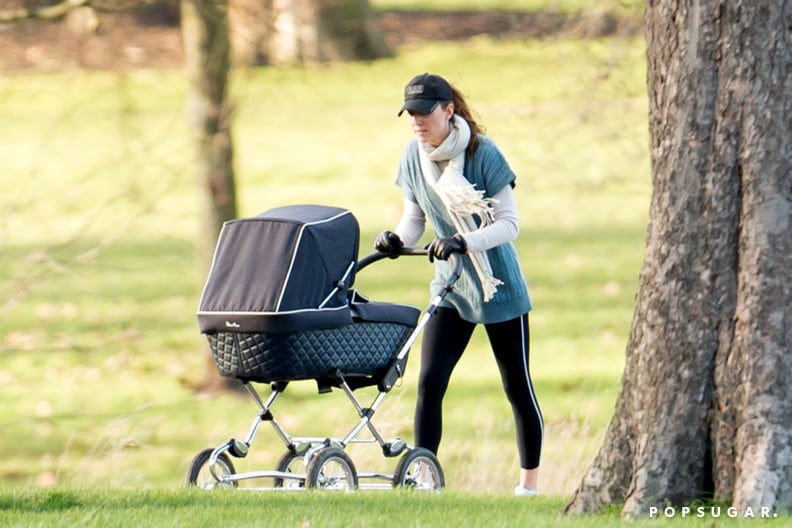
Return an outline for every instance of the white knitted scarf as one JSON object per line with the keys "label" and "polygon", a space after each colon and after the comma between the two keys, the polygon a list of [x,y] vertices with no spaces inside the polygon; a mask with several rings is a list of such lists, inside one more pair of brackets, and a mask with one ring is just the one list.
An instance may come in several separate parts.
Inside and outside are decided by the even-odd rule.
{"label": "white knitted scarf", "polygon": [[[450,133],[441,145],[436,148],[428,144],[421,144],[419,152],[422,175],[429,186],[436,192],[449,214],[457,231],[461,233],[468,233],[484,227],[494,222],[491,198],[484,198],[484,191],[477,190],[463,175],[466,148],[470,140],[471,132],[468,123],[462,118],[455,114],[452,119]],[[491,266],[486,252],[469,252],[473,265],[482,287],[484,302],[489,301],[503,282],[493,276]],[[441,174],[438,162],[448,161]],[[474,219],[479,218],[479,227]]]}

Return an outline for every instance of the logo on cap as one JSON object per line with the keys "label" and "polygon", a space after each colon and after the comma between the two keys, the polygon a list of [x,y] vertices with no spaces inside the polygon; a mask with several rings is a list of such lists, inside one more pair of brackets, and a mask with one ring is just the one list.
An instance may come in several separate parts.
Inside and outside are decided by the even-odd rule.
{"label": "logo on cap", "polygon": [[408,86],[406,90],[406,95],[410,96],[419,95],[423,93],[424,91],[424,85],[422,84],[418,84],[420,85],[416,85]]}

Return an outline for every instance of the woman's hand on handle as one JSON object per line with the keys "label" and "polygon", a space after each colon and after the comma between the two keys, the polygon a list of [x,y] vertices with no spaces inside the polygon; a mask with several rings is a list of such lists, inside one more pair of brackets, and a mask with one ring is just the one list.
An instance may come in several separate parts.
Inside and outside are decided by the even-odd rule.
{"label": "woman's hand on handle", "polygon": [[464,239],[461,235],[458,234],[453,237],[445,238],[436,238],[427,247],[430,262],[434,262],[435,259],[442,260],[448,260],[453,253],[465,254],[467,250],[467,245]]}
{"label": "woman's hand on handle", "polygon": [[403,246],[403,242],[397,234],[389,230],[385,230],[379,234],[375,241],[374,246],[375,250],[387,254],[391,258],[396,258],[398,257]]}

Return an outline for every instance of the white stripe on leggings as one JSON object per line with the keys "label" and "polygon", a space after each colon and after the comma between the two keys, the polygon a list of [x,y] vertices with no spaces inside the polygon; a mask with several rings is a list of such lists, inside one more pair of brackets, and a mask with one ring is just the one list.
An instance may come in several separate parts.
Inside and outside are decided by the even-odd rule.
{"label": "white stripe on leggings", "polygon": [[526,325],[527,315],[523,315],[520,319],[521,327],[521,339],[522,355],[524,370],[524,372],[531,397],[540,425],[542,440],[544,436],[544,427],[543,418],[537,402],[529,373],[528,360],[528,355],[525,348],[526,338]]}

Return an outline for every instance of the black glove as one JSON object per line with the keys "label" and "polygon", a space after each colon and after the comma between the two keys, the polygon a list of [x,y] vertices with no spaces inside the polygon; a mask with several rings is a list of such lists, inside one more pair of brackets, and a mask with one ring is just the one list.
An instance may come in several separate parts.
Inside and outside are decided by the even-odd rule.
{"label": "black glove", "polygon": [[398,235],[388,230],[386,230],[380,233],[375,241],[374,246],[375,250],[387,254],[391,258],[397,258],[402,247],[403,247],[403,243]]}
{"label": "black glove", "polygon": [[434,259],[442,260],[446,260],[454,253],[458,253],[463,254],[467,252],[467,246],[465,240],[459,233],[453,236],[455,237],[447,238],[435,238],[427,247],[430,262],[434,262]]}

